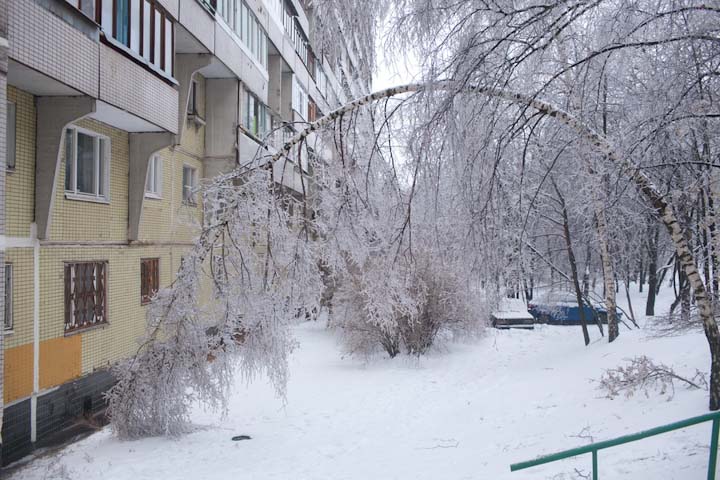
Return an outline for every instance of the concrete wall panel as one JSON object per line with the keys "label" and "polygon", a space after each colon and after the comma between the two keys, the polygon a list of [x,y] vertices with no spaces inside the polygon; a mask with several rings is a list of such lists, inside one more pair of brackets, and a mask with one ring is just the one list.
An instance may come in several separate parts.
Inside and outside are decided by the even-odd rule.
{"label": "concrete wall panel", "polygon": [[177,133],[178,94],[176,88],[106,45],[100,45],[100,87],[99,98],[108,103],[145,119],[173,133]]}

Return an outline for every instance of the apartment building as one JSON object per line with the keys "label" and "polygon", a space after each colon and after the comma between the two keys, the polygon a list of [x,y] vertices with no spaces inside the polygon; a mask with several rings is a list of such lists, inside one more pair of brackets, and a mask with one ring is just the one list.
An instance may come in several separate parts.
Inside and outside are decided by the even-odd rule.
{"label": "apartment building", "polygon": [[[0,412],[2,465],[7,465],[36,449],[67,437],[103,412],[103,393],[113,382],[110,365],[133,354],[144,331],[146,306],[156,290],[171,283],[204,218],[197,190],[199,183],[255,157],[265,135],[274,130],[268,149],[276,147],[302,124],[369,90],[369,73],[360,68],[363,53],[351,36],[340,38],[329,53],[313,45],[311,27],[318,20],[302,1],[293,0],[0,0],[0,230],[4,268],[2,290],[4,335],[0,335]],[[300,175],[307,175],[307,165],[288,162],[275,165],[275,176],[292,189]]]}

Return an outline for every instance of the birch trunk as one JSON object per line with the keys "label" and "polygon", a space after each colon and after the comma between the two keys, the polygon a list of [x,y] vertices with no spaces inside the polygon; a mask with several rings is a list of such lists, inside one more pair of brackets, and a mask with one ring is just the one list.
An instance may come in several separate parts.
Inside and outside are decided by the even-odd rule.
{"label": "birch trunk", "polygon": [[604,206],[602,200],[596,197],[595,202],[596,225],[600,249],[601,262],[603,267],[604,297],[607,312],[608,332],[608,340],[611,344],[619,335],[619,331],[617,319],[616,292],[614,269],[612,260],[610,256],[609,245],[607,233],[607,223]]}

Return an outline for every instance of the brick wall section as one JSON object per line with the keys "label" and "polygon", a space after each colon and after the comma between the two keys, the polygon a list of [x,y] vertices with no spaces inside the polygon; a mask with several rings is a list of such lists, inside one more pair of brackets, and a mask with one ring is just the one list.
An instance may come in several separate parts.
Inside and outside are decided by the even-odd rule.
{"label": "brick wall section", "polygon": [[13,264],[13,311],[14,321],[13,334],[5,336],[5,348],[9,349],[32,343],[33,299],[33,248],[12,248],[5,251],[5,261]]}
{"label": "brick wall section", "polygon": [[9,172],[6,177],[6,191],[4,212],[6,216],[5,231],[6,235],[16,237],[27,237],[30,233],[30,226],[34,219],[35,154],[36,112],[33,95],[10,86],[8,86],[8,100],[16,104],[16,166],[14,170]]}
{"label": "brick wall section", "polygon": [[65,197],[65,147],[61,145],[61,163],[56,182],[55,194],[49,240],[70,241],[125,241],[127,237],[128,191],[128,171],[129,167],[128,154],[128,133],[91,119],[85,119],[75,123],[76,126],[101,134],[109,138],[111,154],[109,165],[110,176],[109,187],[110,204],[97,203],[79,200],[70,200]]}
{"label": "brick wall section", "polygon": [[159,79],[156,75],[135,64],[120,53],[105,45],[100,44],[100,99],[120,108],[136,114],[173,133],[177,133],[178,94],[176,88]]}
{"label": "brick wall section", "polygon": [[[182,144],[172,149],[165,149],[158,153],[163,160],[162,199],[145,198],[140,230],[140,241],[184,242],[191,242],[198,233],[197,226],[202,220],[201,207],[182,204],[182,180],[183,166],[188,165],[197,169],[199,181],[204,176],[202,159],[205,145],[205,127],[186,121],[185,133],[182,138]],[[197,110],[202,118],[205,114],[205,79],[196,73],[197,87]]]}
{"label": "brick wall section", "polygon": [[13,1],[9,14],[9,29],[10,57],[90,96],[98,97],[98,43],[32,0]]}

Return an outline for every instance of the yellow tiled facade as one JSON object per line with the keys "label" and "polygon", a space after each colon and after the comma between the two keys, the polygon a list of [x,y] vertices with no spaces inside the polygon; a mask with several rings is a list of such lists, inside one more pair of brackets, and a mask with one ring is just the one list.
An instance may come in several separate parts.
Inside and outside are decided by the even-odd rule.
{"label": "yellow tiled facade", "polygon": [[[162,193],[159,199],[148,197],[144,199],[139,242],[127,243],[128,221],[129,136],[126,132],[89,118],[73,123],[78,127],[107,137],[110,141],[109,203],[100,203],[67,198],[65,191],[65,152],[61,147],[59,172],[56,180],[48,239],[38,242],[29,236],[34,218],[36,113],[32,94],[9,87],[9,99],[16,104],[16,168],[7,177],[6,232],[23,246],[6,249],[6,262],[13,264],[13,331],[5,336],[4,403],[12,402],[30,396],[33,386],[33,333],[35,285],[39,285],[39,382],[41,391],[105,367],[134,353],[145,330],[145,306],[141,304],[141,258],[159,258],[160,287],[169,285],[174,279],[183,254],[189,249],[202,221],[201,206],[183,204],[182,191],[183,165],[197,169],[198,180],[203,177],[204,126],[188,125],[182,145],[162,150]],[[90,260],[107,262],[107,324],[66,335],[64,325],[64,263]],[[39,279],[34,277],[34,257],[39,256]],[[198,89],[205,88],[201,80]]]}
{"label": "yellow tiled facade", "polygon": [[34,187],[35,165],[35,132],[36,112],[32,95],[9,86],[7,92],[9,102],[15,103],[16,109],[16,165],[14,170],[10,170],[6,176],[6,196],[5,203],[6,217],[5,234],[9,236],[25,237],[30,234],[30,227],[34,218]]}

